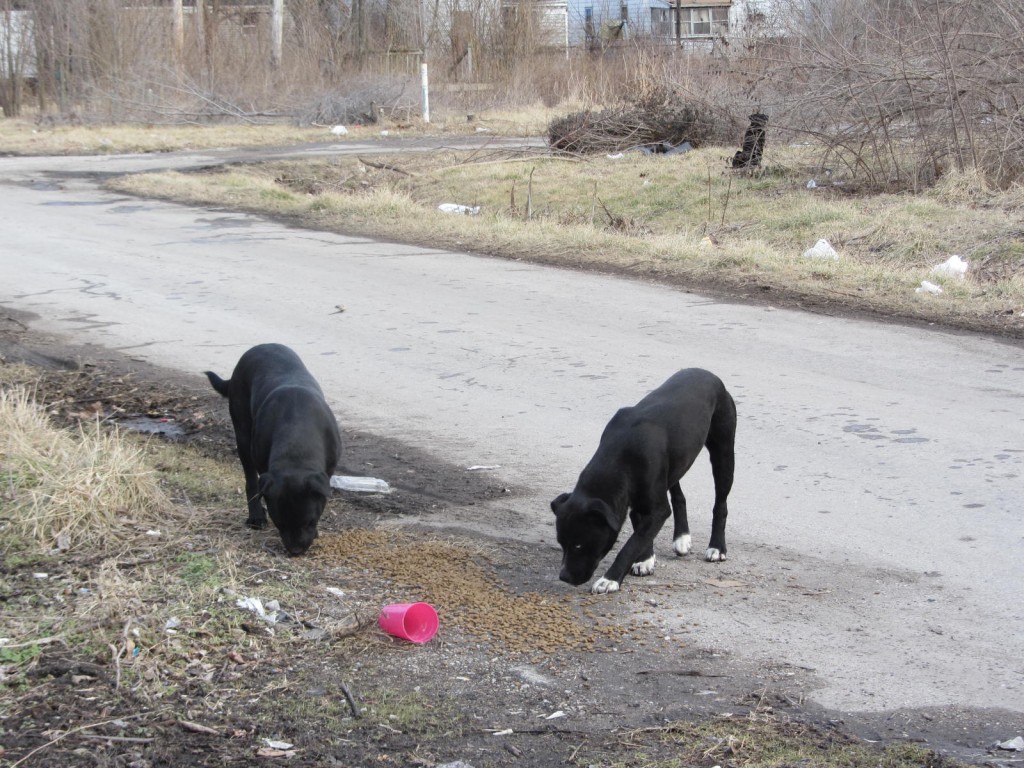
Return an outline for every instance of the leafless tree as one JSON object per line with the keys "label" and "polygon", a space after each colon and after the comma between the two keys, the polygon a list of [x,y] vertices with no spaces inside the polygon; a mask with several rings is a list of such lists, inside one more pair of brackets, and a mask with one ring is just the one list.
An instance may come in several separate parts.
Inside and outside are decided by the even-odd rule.
{"label": "leafless tree", "polygon": [[828,143],[832,161],[875,184],[914,187],[929,183],[948,170],[978,169],[996,183],[1006,184],[1019,179],[1024,168],[1024,5],[1012,0],[801,0],[792,6],[789,31],[773,50],[774,64],[763,82],[792,131],[808,133]]}

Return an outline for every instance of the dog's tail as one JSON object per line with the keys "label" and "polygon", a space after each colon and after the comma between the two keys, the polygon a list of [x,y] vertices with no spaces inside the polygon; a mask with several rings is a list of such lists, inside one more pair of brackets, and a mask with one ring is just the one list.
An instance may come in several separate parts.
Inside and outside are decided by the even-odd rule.
{"label": "dog's tail", "polygon": [[214,389],[220,394],[225,397],[229,397],[229,390],[230,380],[223,380],[218,375],[211,371],[206,371],[205,373]]}

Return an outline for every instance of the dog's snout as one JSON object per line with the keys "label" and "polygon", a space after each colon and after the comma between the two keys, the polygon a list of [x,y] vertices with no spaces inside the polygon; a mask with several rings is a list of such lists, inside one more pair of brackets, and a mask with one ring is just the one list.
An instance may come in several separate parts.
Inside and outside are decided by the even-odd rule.
{"label": "dog's snout", "polygon": [[560,571],[559,578],[560,580],[574,586],[577,586],[583,583],[588,579],[584,578],[579,578],[578,575],[573,574],[569,569],[564,568]]}

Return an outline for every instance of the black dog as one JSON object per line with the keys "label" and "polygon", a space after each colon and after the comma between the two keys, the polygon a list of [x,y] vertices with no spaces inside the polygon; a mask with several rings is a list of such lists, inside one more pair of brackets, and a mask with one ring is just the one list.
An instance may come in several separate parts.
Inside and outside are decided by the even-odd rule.
{"label": "black dog", "polygon": [[317,535],[317,526],[331,492],[330,479],[340,455],[341,439],[337,424],[318,384],[293,350],[280,344],[261,344],[250,349],[242,355],[229,380],[225,381],[209,370],[206,374],[215,390],[228,399],[238,452],[245,476],[249,526],[258,529],[266,528],[266,517],[261,500],[265,498],[268,511],[289,554],[300,555],[308,549]]}
{"label": "black dog", "polygon": [[556,518],[557,539],[563,551],[560,579],[576,586],[587,581],[615,543],[628,512],[634,531],[605,574],[591,587],[594,593],[616,592],[627,572],[648,576],[655,568],[654,539],[671,513],[666,494],[671,494],[671,512],[674,518],[673,549],[680,556],[691,550],[685,499],[679,483],[705,445],[710,453],[715,489],[712,531],[705,559],[718,562],[726,559],[725,529],[727,516],[727,498],[733,482],[736,411],[734,401],[719,378],[705,370],[693,368],[679,371],[635,406],[620,409],[605,428],[596,453],[579,476],[574,492],[561,494],[550,503]]}

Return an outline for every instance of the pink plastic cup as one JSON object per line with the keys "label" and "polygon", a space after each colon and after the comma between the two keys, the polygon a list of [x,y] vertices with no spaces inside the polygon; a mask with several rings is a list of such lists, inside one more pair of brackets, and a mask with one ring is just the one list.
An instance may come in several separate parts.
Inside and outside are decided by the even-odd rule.
{"label": "pink plastic cup", "polygon": [[436,634],[439,624],[438,616],[434,608],[428,603],[412,603],[391,604],[383,607],[380,613],[378,621],[380,627],[386,632],[394,636],[419,644],[426,643]]}

